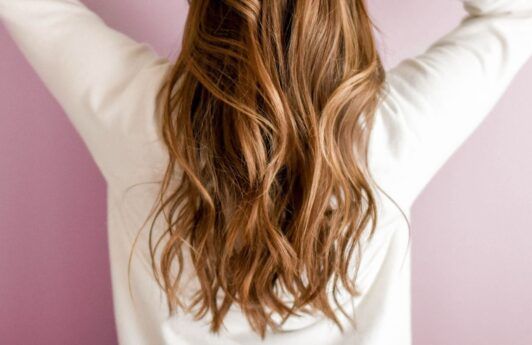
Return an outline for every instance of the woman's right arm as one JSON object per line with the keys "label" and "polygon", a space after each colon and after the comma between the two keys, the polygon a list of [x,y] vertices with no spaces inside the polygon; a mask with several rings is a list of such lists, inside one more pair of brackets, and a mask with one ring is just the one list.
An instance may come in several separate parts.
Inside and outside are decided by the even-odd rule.
{"label": "woman's right arm", "polygon": [[[383,100],[376,119],[376,130],[371,138],[370,149],[376,151],[371,155],[378,170],[386,171],[381,185],[385,191],[390,191],[393,198],[406,208],[410,207],[429,181],[456,150],[487,116],[505,92],[513,78],[532,55],[532,0],[460,0],[466,12],[458,26],[438,39],[421,54],[404,60],[388,71]],[[391,157],[382,163],[382,157]],[[526,110],[531,116],[532,110]]]}

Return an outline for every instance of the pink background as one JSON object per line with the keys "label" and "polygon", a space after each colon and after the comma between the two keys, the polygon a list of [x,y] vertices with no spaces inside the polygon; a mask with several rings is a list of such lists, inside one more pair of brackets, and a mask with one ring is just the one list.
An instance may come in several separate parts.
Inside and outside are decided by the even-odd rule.
{"label": "pink background", "polygon": [[[104,181],[80,139],[58,105],[43,86],[2,28],[0,34],[0,158],[0,344],[116,344],[113,315],[107,249]],[[440,171],[415,204],[413,211],[413,335],[415,344],[522,345],[532,343],[532,267],[531,263],[532,219],[532,135],[531,96],[532,66],[530,62],[514,81],[505,96],[481,126]],[[390,67],[402,58],[419,53],[435,39],[456,25],[464,13],[458,0],[425,1],[421,0],[369,0],[373,15],[383,34],[380,38],[385,64]],[[86,4],[97,12],[112,26],[139,40],[147,41],[162,54],[168,55],[177,52],[186,8],[185,1],[149,0],[85,0]]]}

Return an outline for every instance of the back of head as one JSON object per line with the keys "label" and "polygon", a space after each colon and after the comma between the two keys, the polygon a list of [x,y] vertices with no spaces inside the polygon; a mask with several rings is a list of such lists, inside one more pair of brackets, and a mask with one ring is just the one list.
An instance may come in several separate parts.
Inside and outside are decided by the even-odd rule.
{"label": "back of head", "polygon": [[[277,329],[270,313],[277,313],[285,318],[299,312],[320,312],[339,324],[330,297],[329,284],[342,285],[355,296],[357,292],[349,263],[363,232],[375,230],[376,205],[367,164],[367,145],[384,73],[375,45],[371,23],[364,0],[191,0],[180,55],[169,73],[161,93],[162,136],[168,150],[169,162],[161,187],[156,216],[164,215],[167,227],[155,245],[150,241],[153,252],[160,250],[160,259],[152,258],[154,273],[166,293],[170,310],[180,307],[195,312],[198,318],[210,314],[212,331],[218,331],[231,305],[238,304],[255,331],[264,337],[268,328]],[[182,269],[184,246],[190,249],[192,262],[201,286],[189,304],[179,298],[179,275],[172,275],[173,268]],[[292,296],[294,303],[288,305],[282,298],[283,294]]]}

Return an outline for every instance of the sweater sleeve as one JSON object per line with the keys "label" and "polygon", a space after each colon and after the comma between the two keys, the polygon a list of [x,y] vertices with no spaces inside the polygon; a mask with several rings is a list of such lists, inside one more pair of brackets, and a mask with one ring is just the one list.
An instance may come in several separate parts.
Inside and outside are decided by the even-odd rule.
{"label": "sweater sleeve", "polygon": [[82,138],[107,182],[112,179],[120,179],[125,169],[136,169],[135,162],[140,163],[137,148],[156,140],[156,133],[152,119],[155,93],[170,62],[165,58],[157,55],[150,45],[135,41],[126,35],[107,26],[101,18],[78,0],[0,0],[0,17],[7,31],[24,56],[65,112]]}
{"label": "sweater sleeve", "polygon": [[[495,106],[515,76],[532,54],[532,0],[459,0],[466,13],[457,26],[438,39],[420,54],[402,61],[388,71],[381,104],[377,113],[374,135],[370,138],[370,151],[372,150],[369,167],[382,172],[382,187],[399,204],[408,209],[431,179],[456,150],[479,125]],[[385,163],[380,157],[390,157]]]}

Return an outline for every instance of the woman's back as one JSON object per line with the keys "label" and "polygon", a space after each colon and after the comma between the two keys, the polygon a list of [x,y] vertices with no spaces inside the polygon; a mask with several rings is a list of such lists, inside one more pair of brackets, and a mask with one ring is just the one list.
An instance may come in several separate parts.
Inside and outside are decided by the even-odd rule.
{"label": "woman's back", "polygon": [[[370,344],[410,344],[410,278],[407,219],[412,203],[430,179],[489,112],[514,76],[532,54],[532,4],[528,1],[464,1],[468,15],[457,28],[433,44],[424,54],[404,61],[388,72],[382,100],[377,110],[369,147],[369,168],[382,190],[375,190],[379,207],[379,224],[371,241],[361,240],[363,251],[357,281],[361,295],[352,299],[344,295],[346,308],[353,301],[356,328],[343,334],[325,317],[289,318],[279,334],[268,334],[264,342],[274,344],[302,343],[331,344],[355,343]],[[142,45],[111,29],[78,1],[58,0],[0,0],[0,15],[16,42],[69,116],[85,141],[108,184],[108,225],[115,310],[120,344],[156,343],[215,344],[209,338],[206,320],[192,322],[182,315],[168,318],[164,295],[153,278],[148,243],[148,231],[143,231],[136,237],[150,211],[160,175],[168,163],[165,149],[159,137],[157,118],[146,115],[155,113],[156,92],[172,62],[158,56],[146,45]],[[261,340],[251,329],[234,304],[223,322],[227,326],[218,342],[248,344]],[[190,278],[190,288],[197,285],[189,256],[185,254],[185,283]],[[137,245],[128,277],[128,262],[131,246],[136,241]],[[45,31],[40,42],[33,37]],[[160,223],[153,229],[161,231],[165,226]]]}

